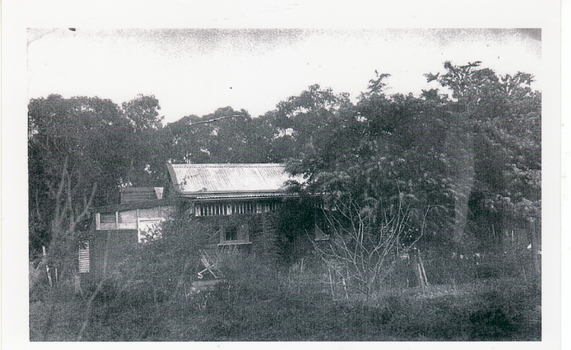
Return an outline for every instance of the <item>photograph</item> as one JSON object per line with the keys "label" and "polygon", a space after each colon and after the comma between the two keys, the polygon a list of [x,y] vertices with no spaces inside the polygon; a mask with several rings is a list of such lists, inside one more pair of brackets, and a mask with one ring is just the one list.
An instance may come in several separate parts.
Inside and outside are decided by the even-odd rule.
{"label": "photograph", "polygon": [[280,341],[541,340],[541,78],[541,29],[417,29],[407,30],[217,29],[95,30],[78,28],[28,29],[29,106],[28,125],[30,295],[30,340],[143,341]]}
{"label": "photograph", "polygon": [[[30,348],[54,345],[159,342],[260,346],[263,341],[335,347],[400,345],[490,348],[496,344],[521,348],[558,344],[560,333],[560,233],[558,169],[560,160],[559,137],[559,80],[553,78],[554,29],[543,21],[442,25],[410,25],[410,18],[402,25],[367,25],[354,17],[351,25],[269,21],[283,14],[319,13],[322,9],[294,0],[258,8],[251,3],[240,10],[223,7],[205,23],[173,19],[172,25],[116,25],[116,13],[99,25],[80,21],[24,20],[18,34],[19,65],[25,75],[16,84],[24,88],[17,111],[19,166],[24,172],[15,184],[3,175],[3,237],[8,187],[19,188],[19,239],[15,274],[20,284],[24,340]],[[334,19],[345,13],[339,9],[326,12]]]}

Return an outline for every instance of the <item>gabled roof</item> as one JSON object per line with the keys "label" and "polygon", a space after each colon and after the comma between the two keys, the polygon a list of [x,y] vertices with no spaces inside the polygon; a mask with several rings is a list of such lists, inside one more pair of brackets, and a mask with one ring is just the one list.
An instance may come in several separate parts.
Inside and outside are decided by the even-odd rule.
{"label": "gabled roof", "polygon": [[285,183],[289,180],[303,181],[302,177],[292,177],[285,169],[285,165],[272,163],[263,163],[259,164],[167,164],[170,176],[175,190],[184,197],[210,199],[221,198],[266,197],[281,196],[285,194]]}

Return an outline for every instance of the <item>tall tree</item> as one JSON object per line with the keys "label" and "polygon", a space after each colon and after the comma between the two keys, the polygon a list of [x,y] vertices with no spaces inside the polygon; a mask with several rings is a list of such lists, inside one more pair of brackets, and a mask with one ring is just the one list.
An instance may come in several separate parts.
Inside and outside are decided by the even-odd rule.
{"label": "tall tree", "polygon": [[504,216],[513,216],[515,208],[528,207],[528,212],[539,210],[540,204],[540,122],[541,98],[539,93],[532,91],[530,85],[533,80],[531,75],[519,72],[515,75],[498,76],[489,68],[480,68],[481,61],[461,66],[456,66],[446,61],[444,65],[445,74],[427,74],[428,81],[437,80],[442,86],[451,89],[454,100],[450,107],[455,119],[456,130],[450,132],[448,136],[450,147],[455,164],[452,169],[456,203],[456,216],[454,236],[459,243],[462,239],[469,207],[468,201],[471,195],[480,212],[476,214],[495,225],[495,229],[500,229]]}
{"label": "tall tree", "polygon": [[362,94],[356,106],[346,102],[329,111],[329,118],[320,127],[320,133],[315,133],[308,144],[289,168],[291,172],[303,174],[307,177],[306,189],[311,192],[327,194],[326,199],[332,207],[349,201],[361,207],[381,212],[397,203],[415,208],[412,213],[421,213],[423,208],[431,206],[431,232],[441,234],[443,222],[448,216],[450,200],[449,180],[445,172],[447,159],[443,152],[444,147],[443,136],[449,126],[450,116],[446,111],[444,101],[400,95],[386,96],[382,89],[386,84],[382,81],[389,76],[382,74],[371,80],[369,90]]}
{"label": "tall tree", "polygon": [[[78,232],[88,227],[89,209],[93,204],[103,204],[110,200],[107,196],[117,184],[116,173],[109,170],[121,165],[121,158],[118,151],[124,148],[122,134],[129,131],[128,123],[122,118],[119,107],[109,100],[96,98],[78,97],[65,99],[58,95],[51,95],[46,98],[32,99],[29,105],[28,159],[29,167],[29,193],[30,253],[32,257],[41,254],[43,245],[47,252],[41,260],[41,264],[52,264],[61,267],[73,268],[74,255],[69,255],[74,251]],[[33,285],[38,278],[32,278]]]}
{"label": "tall tree", "polygon": [[150,186],[163,181],[165,159],[160,136],[160,130],[163,128],[162,121],[165,118],[159,115],[160,108],[159,101],[153,96],[147,96],[139,94],[135,99],[122,103],[122,110],[123,116],[129,123],[131,130],[129,134],[125,135],[128,139],[129,147],[125,150],[125,157],[128,158],[129,165],[127,171],[121,179],[123,185]]}
{"label": "tall tree", "polygon": [[423,212],[422,208],[432,208],[426,218],[427,232],[449,237],[460,246],[464,244],[468,227],[479,221],[480,230],[500,230],[505,217],[510,216],[517,210],[537,211],[539,207],[540,155],[540,95],[530,89],[531,75],[521,73],[511,76],[497,76],[492,70],[480,67],[479,62],[457,67],[446,61],[444,74],[427,74],[428,80],[437,80],[452,92],[451,98],[437,90],[424,91],[420,97],[399,94],[388,96],[384,93],[386,74],[378,74],[370,82],[368,90],[361,95],[357,104],[340,103],[332,92],[314,87],[279,104],[275,116],[277,125],[288,131],[292,142],[303,142],[295,146],[298,156],[291,161],[289,169],[294,173],[303,174],[307,177],[306,190],[317,193],[327,193],[330,200],[355,201],[364,207],[369,202],[385,209],[404,195],[405,203],[415,212]]}
{"label": "tall tree", "polygon": [[469,63],[463,66],[454,66],[448,61],[444,63],[445,74],[439,75],[426,74],[428,81],[436,80],[444,87],[450,88],[453,97],[456,101],[456,105],[452,112],[454,116],[454,126],[446,135],[447,148],[453,163],[449,169],[452,180],[451,184],[455,202],[453,239],[458,245],[463,241],[468,215],[468,206],[470,195],[473,189],[475,173],[474,162],[474,135],[473,124],[475,117],[474,115],[483,98],[490,94],[498,80],[494,72],[489,69],[478,69],[480,62]]}
{"label": "tall tree", "polygon": [[202,117],[194,116],[188,116],[166,126],[161,136],[168,148],[169,161],[173,162],[214,163],[263,163],[281,160],[274,150],[273,143],[276,132],[272,124],[272,119],[263,117],[253,118],[244,110],[236,111],[230,107],[218,108],[214,113]]}

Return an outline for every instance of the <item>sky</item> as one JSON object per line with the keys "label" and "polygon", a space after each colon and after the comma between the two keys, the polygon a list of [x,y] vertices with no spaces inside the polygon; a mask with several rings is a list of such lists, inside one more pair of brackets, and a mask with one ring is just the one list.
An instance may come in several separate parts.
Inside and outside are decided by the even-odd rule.
{"label": "sky", "polygon": [[533,88],[541,90],[541,30],[525,29],[223,29],[95,29],[78,28],[27,29],[27,74],[28,98],[46,97],[50,94],[59,94],[66,98],[74,96],[96,96],[109,99],[118,104],[131,100],[139,94],[154,95],[159,101],[166,124],[188,115],[204,116],[222,107],[230,106],[237,110],[244,109],[255,117],[274,109],[278,102],[300,93],[310,85],[317,84],[324,88],[332,88],[335,93],[348,92],[354,101],[365,91],[369,80],[375,77],[375,71],[390,74],[387,93],[419,94],[421,90],[437,87],[436,82],[428,84],[423,74],[441,71],[446,60],[459,65],[477,61],[501,74],[514,74],[520,71],[533,74],[536,78]]}

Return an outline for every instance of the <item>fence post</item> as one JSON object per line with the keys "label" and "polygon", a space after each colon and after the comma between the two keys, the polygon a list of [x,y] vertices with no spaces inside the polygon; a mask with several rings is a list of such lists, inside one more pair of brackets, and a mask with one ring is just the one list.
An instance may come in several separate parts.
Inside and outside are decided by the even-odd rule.
{"label": "fence post", "polygon": [[539,250],[537,237],[536,228],[535,218],[529,216],[528,220],[530,228],[531,248],[532,259],[535,275],[535,277],[539,277],[541,273],[540,265],[538,255]]}
{"label": "fence post", "polygon": [[[50,287],[54,287],[53,286],[52,280],[51,273],[48,262],[46,260],[45,268],[46,266],[46,271]],[[45,246],[42,246],[43,255],[44,259],[47,255],[46,252],[46,250]]]}

